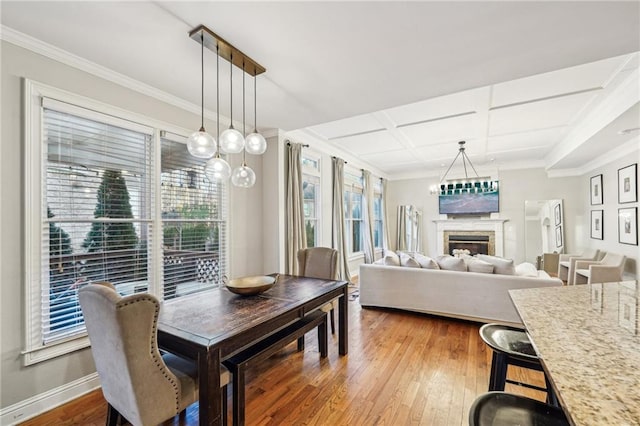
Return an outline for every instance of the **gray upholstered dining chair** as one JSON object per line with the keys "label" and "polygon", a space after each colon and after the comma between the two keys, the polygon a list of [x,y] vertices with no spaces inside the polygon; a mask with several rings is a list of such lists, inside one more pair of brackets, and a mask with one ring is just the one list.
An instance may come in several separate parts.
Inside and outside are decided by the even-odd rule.
{"label": "gray upholstered dining chair", "polygon": [[[297,256],[300,276],[336,280],[338,279],[338,251],[332,248],[322,247],[313,247],[309,248],[301,249],[297,252]],[[334,300],[319,308],[330,315],[331,332],[335,335],[335,323],[334,312],[337,305],[337,300]]]}
{"label": "gray upholstered dining chair", "polygon": [[[78,294],[91,344],[92,353],[100,379],[104,396],[108,404],[107,425],[116,425],[122,416],[133,425],[155,425],[171,418],[184,410],[198,399],[197,367],[195,363],[171,354],[161,355],[157,343],[157,323],[160,307],[158,300],[153,295],[142,293],[121,297],[111,283],[94,283],[80,289]],[[229,382],[230,373],[221,365],[222,373],[219,381],[224,388],[222,413],[226,422],[226,386]]]}

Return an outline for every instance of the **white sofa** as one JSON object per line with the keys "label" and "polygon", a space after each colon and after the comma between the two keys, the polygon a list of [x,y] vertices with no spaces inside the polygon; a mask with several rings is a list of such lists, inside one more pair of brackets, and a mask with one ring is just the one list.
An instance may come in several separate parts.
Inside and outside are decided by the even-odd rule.
{"label": "white sofa", "polygon": [[513,275],[505,275],[381,265],[377,264],[361,264],[359,270],[360,304],[364,307],[380,307],[400,309],[483,322],[495,322],[519,325],[521,321],[508,294],[508,290],[538,287],[562,286],[562,281],[557,278],[551,278],[543,270],[538,278]]}

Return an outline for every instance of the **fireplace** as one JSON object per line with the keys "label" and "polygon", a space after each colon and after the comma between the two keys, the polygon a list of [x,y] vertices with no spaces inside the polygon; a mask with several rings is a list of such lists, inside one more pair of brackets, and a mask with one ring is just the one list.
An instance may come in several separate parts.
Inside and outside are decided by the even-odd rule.
{"label": "fireplace", "polygon": [[444,231],[444,253],[452,254],[454,249],[468,249],[471,255],[482,254],[495,255],[495,232],[491,231]]}
{"label": "fireplace", "polygon": [[470,251],[470,255],[483,254],[489,254],[489,237],[487,236],[452,235],[449,235],[448,248],[450,253],[457,249],[465,249]]}
{"label": "fireplace", "polygon": [[[486,236],[490,238],[487,247],[488,254],[498,256],[504,256],[504,224],[509,219],[481,219],[470,218],[468,219],[442,219],[434,220],[436,227],[436,249],[438,254],[451,254],[451,250],[449,246],[449,235],[460,236]],[[468,240],[463,242],[468,244]],[[460,247],[468,249],[468,247]]]}

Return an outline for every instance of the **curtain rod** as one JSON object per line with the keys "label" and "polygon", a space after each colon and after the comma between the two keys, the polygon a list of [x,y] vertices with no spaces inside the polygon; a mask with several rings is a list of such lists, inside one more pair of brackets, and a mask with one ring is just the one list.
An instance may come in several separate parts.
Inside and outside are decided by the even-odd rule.
{"label": "curtain rod", "polygon": [[[302,147],[307,148],[310,146],[307,144],[302,144]],[[287,146],[291,146],[291,142],[289,141],[285,142],[287,143]]]}

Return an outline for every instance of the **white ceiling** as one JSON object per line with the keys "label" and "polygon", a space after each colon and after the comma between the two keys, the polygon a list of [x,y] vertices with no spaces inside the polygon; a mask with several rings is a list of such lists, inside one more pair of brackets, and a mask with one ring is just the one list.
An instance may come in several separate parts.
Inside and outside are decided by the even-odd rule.
{"label": "white ceiling", "polygon": [[[467,140],[467,152],[476,167],[542,167],[556,170],[577,168],[611,148],[610,143],[632,143],[637,134],[617,135],[620,128],[640,127],[638,104],[617,115],[587,137],[580,137],[579,126],[630,76],[637,75],[640,46],[640,2],[527,2],[397,2],[78,2],[0,2],[4,40],[9,30],[27,35],[187,102],[198,112],[200,100],[200,52],[198,44],[187,37],[188,30],[203,23],[268,69],[258,80],[258,128],[281,128],[295,138],[317,142],[390,178],[442,173],[456,154],[458,140]],[[227,84],[221,84],[221,114],[229,115]],[[215,70],[215,55],[206,55],[205,70]],[[241,93],[240,72],[235,72],[234,93]],[[213,88],[215,72],[207,72],[206,87]],[[234,119],[241,117],[240,101],[234,101]],[[207,92],[207,108],[212,110],[215,93]],[[228,82],[228,68],[222,66],[221,81]],[[254,97],[249,81],[247,99]]]}

